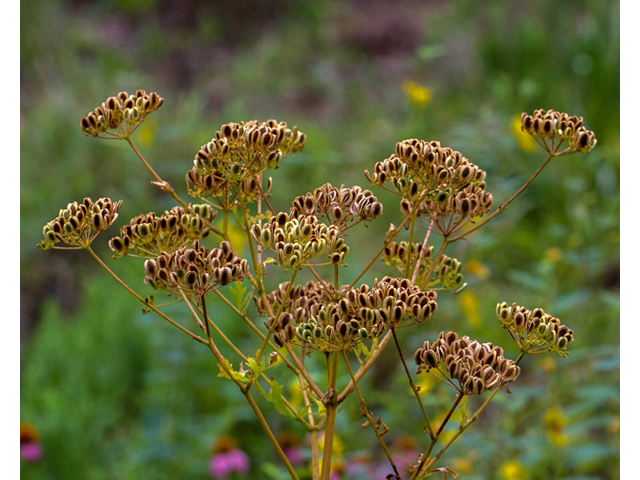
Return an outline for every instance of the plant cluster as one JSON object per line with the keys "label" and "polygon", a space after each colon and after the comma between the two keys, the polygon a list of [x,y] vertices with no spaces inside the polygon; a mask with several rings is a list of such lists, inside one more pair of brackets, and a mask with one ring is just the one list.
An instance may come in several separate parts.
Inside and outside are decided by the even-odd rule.
{"label": "plant cluster", "polygon": [[[143,257],[144,282],[185,305],[188,317],[179,321],[170,318],[151,296],[145,298],[122,281],[90,247],[98,234],[115,222],[121,203],[105,199],[70,204],[45,226],[41,249],[78,248],[86,250],[117,281],[144,304],[144,311],[155,313],[210,350],[219,366],[220,376],[236,383],[292,479],[328,480],[331,476],[334,435],[340,405],[355,392],[362,412],[390,463],[390,479],[423,479],[436,472],[456,474],[448,467],[439,465],[446,450],[474,422],[494,396],[520,375],[520,362],[526,354],[554,351],[565,357],[574,332],[538,307],[531,311],[514,304],[498,303],[497,317],[521,351],[516,361],[506,358],[502,347],[443,330],[437,339],[427,340],[413,355],[418,371],[411,373],[397,334],[399,329],[415,327],[429,320],[437,321],[437,291],[464,289],[461,261],[444,254],[448,246],[481,227],[505,209],[554,157],[589,152],[596,142],[593,133],[585,129],[582,118],[548,110],[522,115],[522,130],[532,135],[549,154],[545,162],[512,197],[492,211],[493,197],[486,189],[486,173],[458,152],[433,141],[411,139],[397,143],[394,154],[364,174],[371,184],[399,195],[402,219],[398,227],[391,225],[378,250],[351,284],[340,283],[340,272],[350,251],[345,231],[359,224],[381,218],[383,207],[371,190],[327,184],[295,198],[288,212],[275,210],[269,201],[273,181],[262,174],[278,167],[282,159],[304,148],[306,136],[296,128],[275,120],[226,123],[199,149],[186,176],[186,191],[203,203],[187,204],[153,169],[133,143],[131,135],[146,116],[164,104],[161,96],[140,90],[133,96],[123,92],[110,98],[80,122],[86,135],[126,140],[154,178],[153,182],[180,204],[161,215],[150,213],[133,218],[109,243],[116,259],[124,256]],[[391,429],[368,409],[358,384],[391,341],[395,344],[400,362],[424,420],[424,453],[407,464],[396,464],[383,437]],[[293,467],[252,393],[258,392],[280,413],[299,423],[310,435],[310,466],[304,471]],[[415,382],[416,375],[431,375],[455,390],[450,411],[440,425],[433,425]],[[256,337],[254,354],[240,350],[219,326],[215,313],[206,307],[212,295],[228,306]],[[302,391],[304,406],[296,409],[283,391],[282,380],[265,373],[281,360]],[[435,454],[442,432],[457,407],[464,411],[459,430]],[[380,260],[395,274],[355,286],[365,273]],[[236,221],[245,233],[251,258],[241,258],[241,248],[228,233],[231,222]],[[469,395],[486,395],[484,403],[471,417],[465,415]],[[273,291],[266,291],[266,274],[288,274]],[[321,376],[304,359],[317,358],[325,371]],[[296,284],[297,275],[306,271],[314,280]],[[349,373],[350,383],[339,385],[339,370]],[[222,354],[221,343],[231,349],[232,355]],[[408,230],[408,239],[397,238]]]}

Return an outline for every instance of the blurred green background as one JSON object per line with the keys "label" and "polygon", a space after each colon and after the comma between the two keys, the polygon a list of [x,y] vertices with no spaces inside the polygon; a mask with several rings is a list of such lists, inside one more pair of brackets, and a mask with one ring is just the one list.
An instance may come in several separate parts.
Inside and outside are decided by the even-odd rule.
{"label": "blurred green background", "polygon": [[[150,176],[125,143],[85,138],[78,125],[81,117],[120,90],[153,89],[165,98],[164,106],[145,121],[134,140],[156,169],[184,197],[183,179],[199,146],[209,141],[219,126],[230,121],[276,118],[296,125],[309,136],[304,152],[287,158],[274,174],[273,207],[287,210],[293,198],[327,182],[368,187],[362,172],[392,154],[396,142],[408,138],[436,139],[462,153],[488,172],[488,189],[496,199],[508,199],[542,163],[545,154],[514,133],[513,120],[522,112],[547,107],[582,116],[599,140],[593,153],[556,159],[504,214],[450,250],[462,263],[468,288],[459,295],[441,292],[438,312],[426,326],[401,332],[409,351],[449,330],[504,346],[511,359],[518,355],[494,315],[497,301],[543,308],[576,331],[570,357],[527,357],[511,395],[500,393],[481,418],[441,461],[468,479],[532,480],[537,479],[591,480],[619,478],[619,224],[619,81],[619,3],[600,1],[479,2],[472,0],[438,1],[294,1],[30,0],[21,2],[21,421],[33,424],[40,432],[43,457],[36,463],[20,462],[24,479],[207,479],[213,444],[223,435],[232,436],[251,457],[251,478],[286,478],[236,387],[220,378],[211,355],[157,317],[142,314],[139,306],[83,252],[38,251],[42,226],[70,201],[106,196],[124,201],[118,227],[137,214],[171,208],[171,198],[150,185]],[[400,454],[410,452],[421,435],[420,414],[390,348],[362,383],[374,409],[392,429],[385,437]],[[375,436],[360,427],[357,401],[350,397],[339,417],[338,432],[345,451],[338,456],[343,463],[374,468],[380,457]],[[369,259],[390,222],[399,223],[398,199],[372,187],[386,207],[381,219],[352,233],[349,281]],[[153,292],[142,281],[141,264],[135,259],[123,259],[109,264],[144,296]],[[425,384],[427,407],[442,417],[454,394],[442,386]],[[238,343],[249,349],[248,333],[221,304],[213,304],[217,317]],[[278,435],[293,431],[304,447],[303,433],[274,413],[267,416]],[[96,241],[96,250],[104,258],[111,256],[106,242],[116,230]],[[381,263],[365,279],[390,273]],[[361,478],[352,471],[341,478]]]}

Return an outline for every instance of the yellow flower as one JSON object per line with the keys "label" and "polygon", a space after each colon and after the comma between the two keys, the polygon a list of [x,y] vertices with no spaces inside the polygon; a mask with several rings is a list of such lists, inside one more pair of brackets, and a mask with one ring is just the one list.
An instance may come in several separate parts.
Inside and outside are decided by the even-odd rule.
{"label": "yellow flower", "polygon": [[515,136],[520,148],[526,152],[532,152],[536,146],[536,142],[532,135],[526,132],[522,131],[521,127],[522,125],[522,121],[520,115],[513,116],[511,123],[511,129],[514,136]]}
{"label": "yellow flower", "polygon": [[469,291],[465,291],[459,295],[459,302],[462,309],[470,324],[474,327],[480,326],[482,322],[481,317],[479,313],[479,301],[477,296],[473,293]]}
{"label": "yellow flower", "polygon": [[408,80],[402,83],[402,87],[404,91],[406,96],[411,103],[419,107],[423,107],[430,103],[432,97],[432,93],[430,89],[419,84],[413,81]]}
{"label": "yellow flower", "polygon": [[420,381],[416,385],[420,388],[419,393],[421,396],[428,395],[432,391],[434,386],[438,380],[434,376],[430,374],[425,374],[420,376],[421,377]]}
{"label": "yellow flower", "polygon": [[544,252],[544,259],[552,263],[555,263],[559,261],[563,258],[563,251],[559,248],[557,247],[553,247],[548,249]]}
{"label": "yellow flower", "polygon": [[543,417],[543,424],[547,432],[547,435],[550,441],[556,446],[562,446],[566,444],[568,440],[567,436],[564,431],[568,421],[566,417],[560,408],[555,406],[546,410]]}
{"label": "yellow flower", "polygon": [[474,275],[483,280],[488,278],[490,275],[490,270],[483,264],[476,260],[469,260],[466,265],[468,272]]}
{"label": "yellow flower", "polygon": [[512,460],[505,463],[500,467],[500,474],[503,480],[526,480],[526,471],[523,466],[520,462],[516,460]]}

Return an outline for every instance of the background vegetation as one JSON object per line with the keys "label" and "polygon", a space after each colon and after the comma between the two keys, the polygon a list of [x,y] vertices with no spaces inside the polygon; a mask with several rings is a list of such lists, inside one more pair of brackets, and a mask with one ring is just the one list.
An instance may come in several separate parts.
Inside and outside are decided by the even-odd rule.
{"label": "background vegetation", "polygon": [[[78,126],[79,119],[111,94],[142,88],[159,92],[166,102],[137,132],[137,145],[179,192],[194,154],[223,122],[275,118],[297,125],[309,136],[304,152],[286,159],[274,175],[273,207],[286,209],[293,198],[325,183],[368,186],[362,172],[392,153],[396,142],[408,138],[436,139],[462,153],[488,172],[488,188],[496,199],[507,199],[545,159],[513,131],[513,119],[522,112],[545,107],[583,116],[599,140],[592,154],[557,159],[504,214],[454,248],[470,286],[459,295],[440,294],[438,314],[420,331],[408,330],[402,339],[413,348],[449,329],[503,346],[516,358],[494,312],[497,301],[544,308],[576,331],[569,358],[528,357],[510,395],[500,393],[485,414],[443,461],[468,479],[532,479],[594,480],[619,478],[619,113],[619,5],[600,1],[477,2],[472,0],[375,2],[345,1],[246,0],[242,2],[158,0],[30,0],[21,2],[21,420],[38,427],[44,454],[40,462],[20,464],[24,479],[206,479],[214,442],[224,434],[235,438],[252,459],[251,478],[283,478],[266,441],[234,386],[218,378],[213,357],[157,318],[147,314],[81,252],[41,252],[36,249],[42,226],[70,201],[105,196],[124,200],[119,226],[136,214],[172,208],[171,198],[149,184],[151,178],[125,143],[86,139]],[[421,431],[419,416],[391,350],[366,378],[366,389],[378,399],[370,407],[384,415],[395,450],[410,452]],[[361,428],[355,400],[340,414],[338,432],[344,446],[343,462],[364,467],[376,464],[375,437]],[[372,188],[385,205],[384,217],[352,234],[350,263],[356,273],[379,246],[367,239],[382,235],[399,210],[397,199]],[[146,296],[140,262],[122,258],[112,267]],[[241,345],[248,332],[219,304],[216,313]],[[431,410],[443,409],[452,391],[425,383]],[[277,431],[286,433],[296,427],[270,415]],[[96,245],[103,257],[109,257],[106,234]],[[382,264],[365,279],[388,272]]]}

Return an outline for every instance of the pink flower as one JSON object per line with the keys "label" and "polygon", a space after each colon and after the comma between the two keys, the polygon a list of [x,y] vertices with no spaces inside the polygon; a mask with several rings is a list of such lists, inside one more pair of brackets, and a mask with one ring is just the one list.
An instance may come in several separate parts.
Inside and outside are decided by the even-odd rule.
{"label": "pink flower", "polygon": [[304,453],[302,448],[297,446],[293,446],[288,448],[283,448],[283,452],[284,452],[287,458],[292,465],[299,465],[305,463],[305,458]]}
{"label": "pink flower", "polygon": [[215,454],[210,461],[209,468],[212,478],[217,479],[224,479],[232,473],[234,472],[244,474],[249,472],[250,466],[250,462],[249,458],[245,452],[238,448],[228,451]]}
{"label": "pink flower", "polygon": [[42,453],[42,449],[40,444],[36,442],[31,442],[27,443],[22,443],[20,446],[20,454],[23,459],[28,462],[36,462],[41,459]]}
{"label": "pink flower", "polygon": [[42,448],[40,442],[40,434],[38,430],[34,425],[25,422],[20,424],[20,454],[23,459],[28,462],[37,462],[42,456]]}

